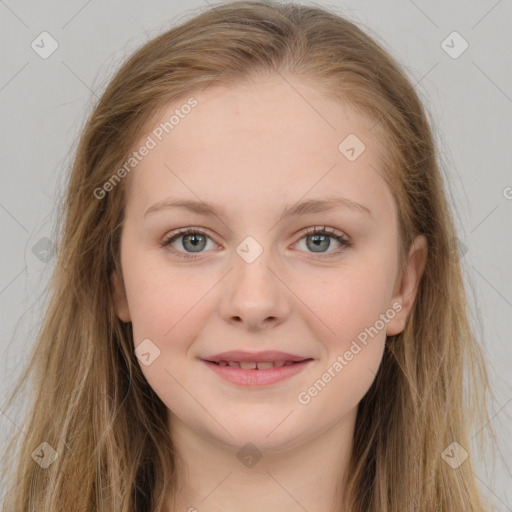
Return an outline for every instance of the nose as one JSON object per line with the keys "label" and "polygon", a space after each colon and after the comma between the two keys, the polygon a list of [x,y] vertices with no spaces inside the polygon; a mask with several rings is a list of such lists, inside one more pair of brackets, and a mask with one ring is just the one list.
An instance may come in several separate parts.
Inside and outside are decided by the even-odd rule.
{"label": "nose", "polygon": [[247,331],[256,331],[267,328],[274,327],[283,323],[290,313],[290,293],[284,281],[284,276],[279,275],[279,270],[275,271],[270,252],[265,250],[254,261],[248,262],[237,254],[233,256],[233,269],[223,281],[223,286],[220,312],[223,319],[229,323],[242,325]]}

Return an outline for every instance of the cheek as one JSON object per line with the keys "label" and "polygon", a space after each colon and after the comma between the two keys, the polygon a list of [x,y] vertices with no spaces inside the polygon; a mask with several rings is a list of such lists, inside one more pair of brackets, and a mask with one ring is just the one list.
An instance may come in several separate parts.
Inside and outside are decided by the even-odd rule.
{"label": "cheek", "polygon": [[[156,343],[168,343],[172,338],[176,343],[184,339],[183,335],[188,330],[183,328],[190,325],[191,320],[200,308],[202,298],[214,283],[208,276],[184,272],[182,268],[172,267],[159,258],[151,257],[141,251],[133,251],[128,246],[123,264],[126,290],[132,322],[135,346],[144,338],[154,339]],[[180,338],[175,335],[175,331],[180,331]]]}
{"label": "cheek", "polygon": [[334,271],[326,278],[319,279],[312,283],[310,278],[299,279],[303,284],[295,290],[306,306],[314,313],[319,325],[322,325],[323,339],[328,340],[335,345],[346,343],[357,337],[359,333],[372,326],[389,307],[389,299],[392,293],[392,273],[381,264],[355,265]]}
{"label": "cheek", "polygon": [[187,369],[190,362],[189,348],[193,343],[203,324],[208,301],[205,295],[214,284],[214,279],[192,277],[177,269],[170,270],[164,266],[160,267],[149,259],[132,254],[126,261],[125,282],[132,322],[134,351],[143,346],[149,347],[138,353],[150,352],[150,362],[146,365],[143,358],[137,358],[142,372],[151,387],[170,410],[186,410],[191,408],[190,397],[182,388],[187,381]]}
{"label": "cheek", "polygon": [[390,311],[389,302],[391,281],[382,266],[354,267],[342,277],[323,282],[321,287],[309,292],[305,301],[322,321],[315,320],[316,325],[322,325],[317,331],[318,336],[322,341],[325,352],[324,361],[315,378],[303,388],[297,398],[304,410],[313,415],[321,415],[328,410],[333,411],[325,416],[325,422],[329,423],[337,415],[343,415],[356,406],[364,396],[374,380],[382,360],[386,338],[386,324],[394,315],[394,311]]}

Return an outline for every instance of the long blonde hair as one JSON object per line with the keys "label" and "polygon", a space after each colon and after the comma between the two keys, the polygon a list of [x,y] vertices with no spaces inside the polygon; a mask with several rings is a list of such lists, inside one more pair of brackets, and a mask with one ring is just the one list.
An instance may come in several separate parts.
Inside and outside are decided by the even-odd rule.
{"label": "long blonde hair", "polygon": [[[3,472],[11,474],[13,487],[5,499],[3,511],[110,511],[123,512],[164,511],[165,499],[176,484],[174,450],[166,428],[167,410],[143,376],[134,353],[131,324],[122,323],[114,313],[112,271],[120,274],[119,243],[123,220],[125,185],[123,180],[99,200],[95,193],[125,162],[138,138],[162,107],[213,85],[236,85],[256,74],[291,76],[313,85],[329,98],[348,103],[374,123],[375,131],[386,144],[381,164],[398,206],[402,263],[416,234],[427,236],[428,258],[415,303],[404,331],[387,339],[383,360],[371,388],[359,404],[344,510],[348,512],[469,512],[487,509],[473,474],[470,426],[482,427],[488,423],[487,394],[490,389],[482,352],[472,332],[460,262],[454,255],[455,229],[427,116],[416,91],[395,60],[356,25],[333,12],[304,5],[245,1],[217,5],[146,43],[124,63],[108,85],[86,123],[78,145],[61,214],[56,267],[49,286],[50,300],[32,355],[7,403],[20,393],[21,386],[31,377],[33,398],[21,428],[27,437],[11,440]],[[31,455],[44,441],[57,452],[56,460],[45,469]],[[453,457],[461,445],[471,456],[456,469],[446,462],[445,449]],[[493,432],[489,426],[477,436],[482,451],[484,433]]]}

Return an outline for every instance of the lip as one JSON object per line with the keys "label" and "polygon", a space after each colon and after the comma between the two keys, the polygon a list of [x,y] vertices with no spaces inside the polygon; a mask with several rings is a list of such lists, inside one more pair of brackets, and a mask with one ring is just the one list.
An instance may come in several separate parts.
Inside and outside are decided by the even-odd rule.
{"label": "lip", "polygon": [[278,351],[262,351],[258,352],[236,351],[229,351],[203,358],[200,358],[204,361],[216,362],[223,361],[261,362],[288,361],[299,362],[311,358]]}
{"label": "lip", "polygon": [[269,369],[262,370],[256,369],[248,370],[240,368],[227,366],[220,366],[212,361],[202,360],[205,365],[206,365],[220,377],[229,382],[244,387],[255,387],[268,386],[298,374],[306,369],[313,361],[313,359],[307,359],[288,366],[276,367]]}

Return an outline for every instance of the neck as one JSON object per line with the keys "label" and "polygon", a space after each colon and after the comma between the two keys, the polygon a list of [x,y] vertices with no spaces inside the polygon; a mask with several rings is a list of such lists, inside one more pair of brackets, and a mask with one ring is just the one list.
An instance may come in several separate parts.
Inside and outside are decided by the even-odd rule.
{"label": "neck", "polygon": [[342,486],[351,450],[356,413],[356,408],[312,439],[292,439],[283,446],[268,445],[259,448],[249,443],[231,445],[193,430],[173,414],[169,414],[171,439],[175,448],[178,485],[168,500],[168,511],[232,512],[243,510],[247,512],[304,512],[341,512]]}

